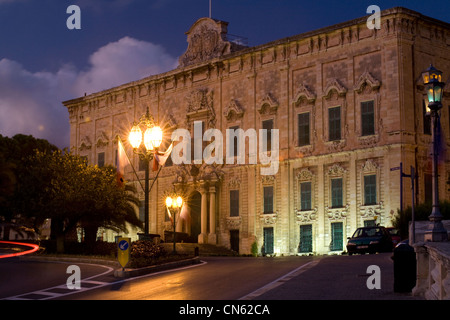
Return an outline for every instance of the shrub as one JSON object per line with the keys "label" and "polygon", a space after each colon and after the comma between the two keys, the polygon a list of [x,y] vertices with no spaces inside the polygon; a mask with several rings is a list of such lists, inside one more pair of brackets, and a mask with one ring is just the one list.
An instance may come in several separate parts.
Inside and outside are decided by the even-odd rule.
{"label": "shrub", "polygon": [[[402,239],[406,239],[409,234],[409,222],[412,221],[412,209],[413,208],[409,207],[405,209],[404,208],[403,212],[398,211],[397,215],[393,216],[392,223],[395,228],[399,230]],[[415,206],[414,213],[415,217],[415,221],[428,221],[428,218],[432,211],[432,207],[431,203],[423,203]],[[439,205],[440,209],[442,215],[444,220],[450,220],[450,201],[440,201]]]}
{"label": "shrub", "polygon": [[143,240],[139,240],[131,243],[130,256],[130,267],[137,268],[151,265],[156,263],[158,260],[167,256],[167,253],[163,246],[157,245],[150,241]]}

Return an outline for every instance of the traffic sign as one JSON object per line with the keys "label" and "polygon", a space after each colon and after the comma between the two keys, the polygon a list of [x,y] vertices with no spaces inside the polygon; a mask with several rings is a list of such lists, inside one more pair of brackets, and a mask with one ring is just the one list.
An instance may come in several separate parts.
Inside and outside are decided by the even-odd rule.
{"label": "traffic sign", "polygon": [[123,269],[128,264],[130,256],[131,238],[127,238],[119,237],[118,240],[118,260]]}

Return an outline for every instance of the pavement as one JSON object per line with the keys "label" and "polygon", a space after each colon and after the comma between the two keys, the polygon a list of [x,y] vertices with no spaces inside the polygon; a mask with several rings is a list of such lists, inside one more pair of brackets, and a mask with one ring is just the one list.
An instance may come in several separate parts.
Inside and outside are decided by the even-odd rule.
{"label": "pavement", "polygon": [[[425,300],[421,297],[413,296],[411,292],[402,293],[394,292],[394,277],[393,260],[391,259],[392,253],[384,253],[373,255],[337,256],[326,256],[299,270],[293,274],[287,275],[287,278],[281,278],[271,284],[265,290],[261,290],[260,294],[254,293],[251,299],[264,300]],[[373,270],[369,269],[370,265],[379,267],[379,288],[374,288],[370,289],[376,282],[373,277],[375,274]]]}

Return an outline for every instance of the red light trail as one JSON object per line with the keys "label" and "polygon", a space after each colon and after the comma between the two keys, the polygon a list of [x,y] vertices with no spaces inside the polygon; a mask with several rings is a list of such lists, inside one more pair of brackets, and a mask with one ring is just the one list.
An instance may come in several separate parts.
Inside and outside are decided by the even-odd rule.
{"label": "red light trail", "polygon": [[35,252],[39,249],[39,245],[33,244],[16,242],[4,241],[0,241],[0,245],[2,243],[9,244],[32,247],[30,248],[33,248],[22,252],[15,253],[3,255],[0,254],[0,259],[4,258],[8,258],[18,256],[29,254]]}

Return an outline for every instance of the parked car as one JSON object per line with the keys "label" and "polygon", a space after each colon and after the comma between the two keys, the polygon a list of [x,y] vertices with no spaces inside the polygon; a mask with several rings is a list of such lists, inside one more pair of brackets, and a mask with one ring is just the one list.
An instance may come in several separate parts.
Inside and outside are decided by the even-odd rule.
{"label": "parked car", "polygon": [[401,236],[400,238],[399,230],[393,227],[389,227],[385,229],[389,230],[387,231],[390,233],[394,248],[401,240]]}
{"label": "parked car", "polygon": [[370,227],[361,227],[356,230],[351,238],[348,238],[347,249],[348,254],[351,255],[355,253],[362,253],[360,254],[368,253],[387,252],[391,252],[393,248],[393,244],[390,233],[388,231],[385,227],[377,226]]}

